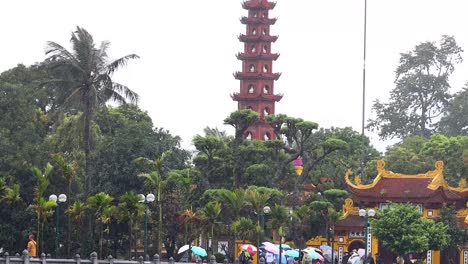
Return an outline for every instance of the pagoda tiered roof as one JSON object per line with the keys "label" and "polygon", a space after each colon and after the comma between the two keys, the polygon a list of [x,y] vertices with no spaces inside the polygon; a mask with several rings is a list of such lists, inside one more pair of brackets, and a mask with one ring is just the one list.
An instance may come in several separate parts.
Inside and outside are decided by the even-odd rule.
{"label": "pagoda tiered roof", "polygon": [[240,20],[242,24],[246,24],[255,25],[260,24],[269,25],[273,25],[276,23],[277,19],[278,18],[268,18],[250,17],[242,17]]}
{"label": "pagoda tiered roof", "polygon": [[263,93],[259,95],[255,94],[249,94],[233,93],[232,95],[231,93],[231,98],[236,101],[275,101],[277,102],[281,100],[283,96],[282,94],[263,94]]}
{"label": "pagoda tiered roof", "polygon": [[264,35],[248,35],[242,34],[238,36],[238,39],[242,42],[275,42],[278,38],[278,36]]}
{"label": "pagoda tiered roof", "polygon": [[276,53],[258,53],[254,54],[248,53],[239,53],[235,56],[240,60],[253,60],[257,59],[270,60],[277,60],[280,55]]}
{"label": "pagoda tiered roof", "polygon": [[435,170],[426,173],[413,175],[406,175],[385,170],[385,163],[381,159],[377,164],[378,175],[371,184],[363,185],[359,176],[354,177],[354,183],[350,179],[352,171],[348,170],[345,177],[349,192],[353,195],[354,199],[365,202],[384,202],[389,200],[395,202],[413,202],[426,203],[463,202],[468,196],[468,188],[466,188],[466,181],[462,180],[458,187],[451,187],[445,180],[443,174],[443,162],[438,160],[435,164]]}
{"label": "pagoda tiered roof", "polygon": [[270,2],[266,0],[248,0],[242,3],[242,7],[245,9],[272,9],[275,7],[276,3],[274,2]]}
{"label": "pagoda tiered roof", "polygon": [[236,79],[241,80],[278,80],[281,75],[281,73],[269,73],[247,72],[237,72],[233,74]]}

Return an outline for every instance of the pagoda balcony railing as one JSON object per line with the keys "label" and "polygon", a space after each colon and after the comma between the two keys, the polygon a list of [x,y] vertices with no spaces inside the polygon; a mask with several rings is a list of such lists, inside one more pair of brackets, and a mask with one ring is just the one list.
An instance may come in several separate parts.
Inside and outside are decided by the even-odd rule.
{"label": "pagoda balcony railing", "polygon": [[249,72],[237,72],[233,74],[236,79],[239,80],[278,80],[281,75],[281,73],[267,73]]}
{"label": "pagoda balcony railing", "polygon": [[275,7],[276,3],[274,2],[270,2],[266,0],[259,0],[261,1],[256,0],[252,1],[253,0],[247,0],[242,3],[242,7],[245,9],[272,9]]}
{"label": "pagoda balcony railing", "polygon": [[240,60],[252,60],[259,59],[270,60],[274,60],[276,61],[280,55],[281,54],[273,53],[254,53],[256,54],[248,53],[239,53],[235,56]]}
{"label": "pagoda balcony railing", "polygon": [[242,42],[275,42],[278,38],[278,36],[264,35],[248,35],[242,34],[238,36],[238,39]]}
{"label": "pagoda balcony railing", "polygon": [[233,93],[232,95],[231,93],[231,98],[236,101],[275,101],[277,102],[281,100],[283,96],[283,94],[249,94]]}
{"label": "pagoda balcony railing", "polygon": [[257,24],[272,25],[276,24],[277,18],[267,18],[249,17],[242,17],[240,20],[242,24],[259,25]]}

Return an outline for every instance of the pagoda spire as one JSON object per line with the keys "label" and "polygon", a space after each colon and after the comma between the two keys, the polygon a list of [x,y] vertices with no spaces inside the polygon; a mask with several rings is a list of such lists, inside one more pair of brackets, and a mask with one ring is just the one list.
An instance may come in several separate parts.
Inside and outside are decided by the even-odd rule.
{"label": "pagoda spire", "polygon": [[245,16],[240,19],[241,23],[246,25],[246,33],[239,36],[239,41],[244,42],[244,51],[237,54],[238,60],[242,61],[242,71],[234,73],[234,77],[240,81],[240,91],[231,95],[232,99],[238,102],[238,110],[250,109],[260,114],[260,119],[246,130],[244,136],[246,138],[261,140],[270,140],[276,138],[273,128],[265,122],[265,116],[275,114],[275,102],[281,101],[282,95],[274,94],[274,82],[279,79],[281,73],[274,73],[272,67],[274,62],[280,55],[271,52],[271,46],[279,37],[270,35],[270,26],[276,23],[276,18],[269,18],[269,11],[275,7],[275,3],[264,0],[249,0],[242,3],[242,7],[248,11],[248,16]]}

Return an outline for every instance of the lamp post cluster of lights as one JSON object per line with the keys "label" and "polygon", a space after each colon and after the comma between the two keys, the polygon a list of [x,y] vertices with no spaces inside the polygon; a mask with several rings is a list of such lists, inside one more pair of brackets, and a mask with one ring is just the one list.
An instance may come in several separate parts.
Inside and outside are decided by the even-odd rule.
{"label": "lamp post cluster of lights", "polygon": [[360,209],[359,212],[359,216],[361,217],[365,217],[366,224],[365,225],[365,258],[367,258],[368,250],[370,248],[368,245],[368,237],[369,221],[369,217],[374,217],[376,213],[374,209],[364,210],[366,209]]}
{"label": "lamp post cluster of lights", "polygon": [[57,198],[57,195],[53,194],[52,194],[49,196],[49,200],[51,200],[57,203],[56,218],[56,229],[55,248],[55,257],[58,258],[59,256],[59,237],[60,233],[59,224],[60,204],[66,202],[67,200],[67,196],[64,194],[60,194]]}
{"label": "lamp post cluster of lights", "polygon": [[147,253],[148,242],[147,235],[147,227],[148,221],[147,204],[155,201],[155,195],[151,193],[150,193],[145,196],[144,194],[139,194],[140,199],[140,203],[141,202],[145,204],[145,208],[144,231],[144,256],[146,259]]}

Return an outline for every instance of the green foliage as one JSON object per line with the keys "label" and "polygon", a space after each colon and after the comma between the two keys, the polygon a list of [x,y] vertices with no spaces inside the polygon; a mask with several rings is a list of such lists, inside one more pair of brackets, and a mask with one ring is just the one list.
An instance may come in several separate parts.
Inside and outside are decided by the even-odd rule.
{"label": "green foliage", "polygon": [[250,218],[240,217],[239,219],[235,221],[231,224],[231,228],[232,232],[234,232],[236,237],[245,242],[247,240],[253,241],[254,240],[254,236],[258,233],[256,231],[256,227]]}
{"label": "green foliage", "polygon": [[396,87],[390,92],[390,101],[387,103],[382,103],[377,99],[372,107],[377,116],[374,120],[369,120],[368,128],[378,130],[379,136],[383,139],[392,138],[396,137],[401,138],[418,135],[427,138],[434,132],[437,125],[437,118],[444,110],[447,107],[450,96],[448,92],[450,87],[449,82],[449,77],[453,73],[455,65],[462,61],[461,53],[464,52],[457,44],[454,38],[450,36],[443,36],[438,47],[432,42],[426,42],[418,44],[413,50],[406,53],[402,53],[400,59],[400,64],[396,70]]}
{"label": "green foliage", "polygon": [[456,187],[460,181],[468,176],[468,164],[465,160],[468,155],[468,136],[449,137],[439,134],[434,134],[428,140],[418,136],[413,137],[409,137],[389,148],[384,158],[388,170],[409,174],[416,174],[425,172],[434,169],[434,165],[437,160],[441,160],[445,163],[444,170],[444,175],[449,184]]}
{"label": "green foliage", "polygon": [[268,224],[271,229],[278,230],[281,226],[285,226],[288,225],[289,219],[289,214],[288,210],[285,206],[277,204],[276,204],[271,208],[271,212],[268,217],[269,219]]}
{"label": "green foliage", "polygon": [[374,233],[382,244],[384,246],[396,253],[403,255],[411,253],[422,253],[428,250],[443,250],[448,244],[449,235],[447,234],[448,226],[442,223],[437,223],[432,220],[422,218],[418,208],[409,204],[398,204],[390,203],[388,207],[383,212],[378,212],[376,217],[370,221]]}
{"label": "green foliage", "polygon": [[119,221],[128,223],[129,231],[129,258],[131,258],[131,249],[136,246],[133,242],[133,234],[136,227],[137,220],[141,218],[144,214],[145,207],[143,203],[140,202],[140,197],[133,192],[125,192],[120,198],[120,202],[117,208],[117,216]]}
{"label": "green foliage", "polygon": [[212,239],[214,239],[215,229],[215,227],[220,226],[221,223],[220,218],[221,210],[222,212],[221,204],[216,201],[212,201],[208,203],[201,209],[201,218],[203,222],[204,220],[204,225],[208,227],[208,236]]}
{"label": "green foliage", "polygon": [[247,128],[259,119],[259,114],[256,112],[249,109],[245,109],[237,111],[236,111],[230,114],[230,116],[224,119],[224,123],[233,126],[235,129],[235,137],[237,142],[240,142]]}
{"label": "green foliage", "polygon": [[462,91],[459,92],[454,95],[453,96],[449,103],[449,105],[439,123],[439,131],[444,134],[450,136],[454,136],[461,135],[468,136],[468,83],[466,83]]}
{"label": "green foliage", "polygon": [[[320,181],[320,177],[327,177],[333,180],[332,188],[343,188],[345,184],[343,176],[349,168],[361,174],[364,182],[376,175],[376,167],[373,161],[379,159],[380,155],[376,149],[370,145],[369,138],[363,136],[359,133],[348,127],[346,128],[339,128],[321,129],[315,133],[310,140],[313,145],[322,142],[327,142],[329,147],[333,147],[333,142],[337,144],[337,147],[342,146],[324,158],[321,162],[317,164],[311,172],[313,183],[319,185]],[[325,190],[324,186],[319,186],[320,189]],[[363,169],[364,164],[365,173],[362,173]],[[317,151],[321,148],[314,147]],[[320,152],[315,155],[321,155]],[[346,145],[342,144],[346,141]]]}
{"label": "green foliage", "polygon": [[180,138],[171,136],[167,131],[154,129],[152,121],[148,114],[137,107],[132,105],[126,105],[116,108],[111,108],[101,109],[96,116],[96,122],[99,126],[102,134],[101,138],[96,147],[96,170],[100,177],[95,182],[94,190],[104,191],[117,196],[123,194],[124,190],[118,186],[126,185],[126,190],[141,190],[143,187],[143,180],[134,176],[141,172],[141,167],[133,161],[139,157],[158,157],[165,153],[165,161],[168,166],[175,169],[182,169],[189,155],[187,151],[180,149]]}
{"label": "green foliage", "polygon": [[83,28],[77,27],[75,31],[71,33],[72,52],[69,51],[59,44],[51,41],[47,42],[46,54],[48,57],[44,63],[51,72],[54,78],[50,83],[59,83],[61,88],[60,93],[64,101],[60,102],[66,109],[73,110],[77,108],[83,111],[83,148],[85,156],[85,175],[84,179],[86,191],[90,191],[94,183],[92,180],[93,169],[92,165],[93,159],[92,154],[95,145],[92,139],[91,128],[95,113],[99,107],[105,105],[109,100],[126,105],[127,101],[134,103],[139,99],[137,94],[124,85],[117,83],[112,80],[112,76],[114,72],[126,64],[129,60],[139,58],[136,54],[132,54],[125,56],[113,61],[109,61],[108,50],[110,43],[106,41],[101,43],[100,48],[96,47],[92,35]]}
{"label": "green foliage", "polygon": [[439,215],[435,220],[438,223],[442,223],[447,226],[448,241],[447,246],[448,244],[447,251],[449,258],[457,258],[459,245],[462,245],[468,242],[468,228],[461,228],[456,217],[457,212],[454,206],[448,206],[442,208]]}

